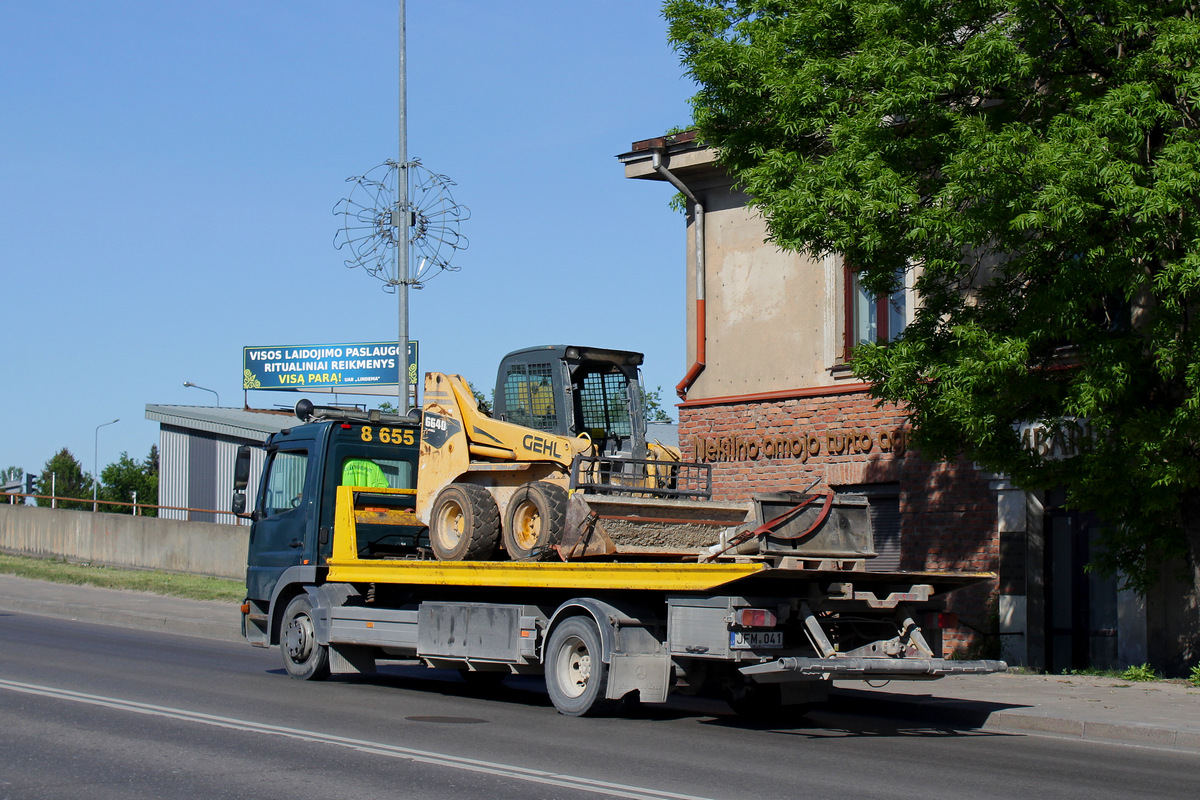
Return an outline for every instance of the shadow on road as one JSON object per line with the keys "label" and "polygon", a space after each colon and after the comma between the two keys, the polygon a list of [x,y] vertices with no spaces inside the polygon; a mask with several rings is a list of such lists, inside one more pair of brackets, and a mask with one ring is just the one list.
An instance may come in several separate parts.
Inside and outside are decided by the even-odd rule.
{"label": "shadow on road", "polygon": [[[992,737],[1013,735],[980,730],[990,713],[1016,706],[984,702],[955,701],[953,708],[938,706],[938,698],[923,698],[920,703],[881,700],[878,693],[837,692],[826,705],[806,710],[786,710],[768,719],[750,719],[736,716],[722,700],[701,696],[673,695],[666,704],[629,703],[619,716],[630,720],[657,723],[691,719],[702,725],[819,739],[853,737]],[[334,676],[332,682],[381,686],[445,696],[478,699],[489,702],[544,708],[554,713],[541,676],[498,675],[485,677],[478,675],[465,677],[455,670],[391,664],[381,666],[374,676]],[[465,723],[484,721],[475,718],[459,717],[425,721]],[[271,669],[268,673],[286,677],[283,669]]]}

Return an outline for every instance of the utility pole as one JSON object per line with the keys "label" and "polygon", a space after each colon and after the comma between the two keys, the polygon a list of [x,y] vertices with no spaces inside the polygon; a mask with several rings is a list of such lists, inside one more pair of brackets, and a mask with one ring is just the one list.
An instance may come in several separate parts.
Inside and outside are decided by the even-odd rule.
{"label": "utility pole", "polygon": [[410,219],[408,189],[406,44],[406,0],[399,0],[399,145],[396,192],[396,208],[393,213],[393,224],[396,228],[396,277],[397,283],[399,328],[397,362],[399,371],[398,390],[398,413],[405,417],[409,412],[408,349],[409,237]]}

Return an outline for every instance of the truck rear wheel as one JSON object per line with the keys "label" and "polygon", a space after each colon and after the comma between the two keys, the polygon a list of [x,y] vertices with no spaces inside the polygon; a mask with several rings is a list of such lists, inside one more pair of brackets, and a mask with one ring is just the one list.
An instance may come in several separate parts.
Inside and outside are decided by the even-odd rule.
{"label": "truck rear wheel", "polygon": [[521,486],[508,503],[502,536],[505,549],[512,560],[546,560],[556,555],[553,546],[560,542],[565,528],[568,494],[562,487],[545,481],[536,481]]}
{"label": "truck rear wheel", "polygon": [[291,677],[306,680],[322,680],[330,675],[328,651],[328,646],[317,643],[312,617],[312,602],[306,594],[301,594],[292,599],[286,607],[282,621],[280,643],[285,669]]}
{"label": "truck rear wheel", "polygon": [[548,693],[553,704],[560,713],[571,716],[594,716],[612,713],[619,706],[619,701],[607,699],[608,666],[603,660],[601,636],[596,624],[590,617],[579,616],[569,618],[556,627],[551,634],[546,647],[545,676]]}
{"label": "truck rear wheel", "polygon": [[474,484],[465,483],[449,485],[439,493],[432,509],[429,530],[430,543],[437,560],[455,561],[488,559],[495,552],[500,530],[499,511],[490,493],[483,487]]}

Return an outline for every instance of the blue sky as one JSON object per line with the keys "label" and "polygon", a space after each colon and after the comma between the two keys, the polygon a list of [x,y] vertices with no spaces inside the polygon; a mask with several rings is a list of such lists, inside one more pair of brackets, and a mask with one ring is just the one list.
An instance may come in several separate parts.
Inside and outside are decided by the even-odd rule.
{"label": "blue sky", "polygon": [[[213,394],[182,386],[186,380],[217,391],[224,406],[241,406],[241,355],[243,346],[394,340],[397,304],[370,275],[344,267],[332,208],[348,191],[347,179],[397,154],[398,11],[393,0],[208,0],[204,3],[32,0],[0,4],[0,258],[3,264],[3,328],[7,344],[0,465],[38,469],[64,445],[91,471],[97,424],[121,418],[98,433],[101,468],[125,451],[139,460],[157,440],[157,425],[143,418],[146,403],[211,405]],[[455,181],[454,198],[472,211],[462,230],[471,245],[455,259],[462,271],[442,275],[411,295],[410,336],[421,341],[421,370],[458,372],[489,393],[502,354],[532,344],[576,343],[646,352],[645,379],[668,403],[684,370],[684,220],[667,206],[673,190],[664,184],[626,180],[614,154],[689,121],[691,86],[668,42],[655,0],[584,2],[408,0],[409,156]],[[292,406],[303,394],[249,392],[252,407]]]}

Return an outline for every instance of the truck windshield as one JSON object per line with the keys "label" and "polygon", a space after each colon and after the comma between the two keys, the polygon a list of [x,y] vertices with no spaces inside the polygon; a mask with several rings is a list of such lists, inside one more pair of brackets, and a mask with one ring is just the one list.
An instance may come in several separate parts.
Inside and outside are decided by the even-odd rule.
{"label": "truck windshield", "polygon": [[348,485],[375,488],[410,489],[415,487],[412,478],[412,466],[409,461],[376,457],[370,458],[354,455],[343,459],[341,471],[341,485]]}

